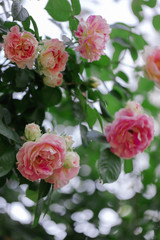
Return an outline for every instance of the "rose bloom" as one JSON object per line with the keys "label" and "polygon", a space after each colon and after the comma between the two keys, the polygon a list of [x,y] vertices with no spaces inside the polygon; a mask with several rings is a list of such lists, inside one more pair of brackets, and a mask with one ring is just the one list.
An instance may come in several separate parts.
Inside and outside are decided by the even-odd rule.
{"label": "rose bloom", "polygon": [[70,180],[71,179],[77,176],[80,168],[79,166],[79,162],[80,160],[79,155],[75,152],[70,151],[72,152],[66,152],[66,158],[64,164],[61,168],[54,170],[53,174],[49,178],[45,179],[45,181],[50,183],[54,184],[54,189],[60,188],[66,185]]}
{"label": "rose bloom", "polygon": [[25,31],[22,34],[19,30],[19,28],[16,24],[16,26],[12,27],[10,32],[6,35],[3,35],[4,43],[3,45],[6,58],[9,58],[11,61],[16,63],[18,67],[24,69],[26,65],[30,70],[33,67],[34,61],[37,56],[37,53],[38,43],[34,35],[29,32]]}
{"label": "rose bloom", "polygon": [[39,179],[43,179],[47,178],[52,175],[54,170],[62,167],[65,160],[66,152],[66,146],[64,138],[51,133],[47,133],[45,134],[44,134],[38,139],[34,142],[33,141],[29,141],[23,144],[22,148],[19,151],[16,156],[17,158],[17,165],[18,169],[24,177],[32,181],[36,181]]}
{"label": "rose bloom", "polygon": [[49,76],[45,76],[43,79],[44,84],[50,87],[54,87],[59,86],[61,85],[63,81],[63,77],[62,73],[56,73],[58,74],[53,74]]}
{"label": "rose bloom", "polygon": [[[135,156],[139,153],[144,151],[150,144],[150,143],[153,139],[154,133],[154,127],[153,118],[143,113],[144,112],[140,113],[140,108],[138,107],[133,108],[133,103],[131,109],[129,105],[127,107],[122,109],[115,114],[115,120],[111,123],[106,126],[104,130],[104,133],[108,142],[110,143],[111,147],[111,151],[118,156],[127,159],[129,159]],[[137,109],[136,111],[133,109]]]}
{"label": "rose bloom", "polygon": [[100,16],[92,15],[88,17],[86,21],[83,20],[83,18],[80,19],[79,24],[77,28],[77,31],[75,31],[75,35],[78,39],[79,43],[79,45],[76,49],[76,51],[79,51],[81,57],[86,59],[90,62],[101,59],[100,58],[102,54],[103,56],[104,52],[103,51],[105,47],[105,44],[109,39],[110,28],[105,19],[104,19]]}
{"label": "rose bloom", "polygon": [[145,63],[144,69],[146,77],[149,79],[154,81],[160,85],[160,47],[154,46],[156,47],[152,47],[146,46],[144,50],[144,54],[143,56]]}
{"label": "rose bloom", "polygon": [[42,42],[40,50],[40,54],[38,58],[40,73],[45,75],[46,76],[51,76],[59,73],[60,72],[65,70],[66,63],[68,60],[68,54],[65,50],[65,47],[63,43],[57,39],[53,39],[49,40],[46,40]]}

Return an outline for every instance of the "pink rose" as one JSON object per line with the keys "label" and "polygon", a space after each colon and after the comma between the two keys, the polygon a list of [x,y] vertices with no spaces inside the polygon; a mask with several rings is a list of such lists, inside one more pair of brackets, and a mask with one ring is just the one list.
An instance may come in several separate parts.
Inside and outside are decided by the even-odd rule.
{"label": "pink rose", "polygon": [[60,188],[67,184],[68,184],[69,180],[75,177],[78,173],[80,168],[79,165],[80,160],[79,156],[76,152],[68,151],[66,154],[66,156],[64,164],[61,168],[54,170],[53,174],[49,178],[45,179],[46,182],[53,183],[54,185],[54,189]]}
{"label": "pink rose", "polygon": [[[149,145],[152,140],[153,140],[154,132],[154,127],[153,118],[143,113],[139,112],[139,104],[137,105],[138,107],[133,108],[133,103],[131,109],[129,105],[127,107],[122,109],[115,114],[115,120],[111,123],[106,126],[104,130],[107,141],[110,143],[111,147],[111,151],[118,156],[127,159],[129,159],[135,156],[139,153],[144,151]],[[137,109],[136,111],[133,109]],[[136,102],[135,105],[137,104]]]}
{"label": "pink rose", "polygon": [[16,63],[18,67],[24,69],[26,65],[30,70],[33,67],[34,61],[37,56],[37,51],[38,43],[34,35],[29,32],[25,31],[23,33],[19,32],[19,28],[16,24],[16,26],[12,27],[10,32],[6,35],[3,35],[4,43],[3,45],[5,53],[5,56],[11,60],[11,61]]}
{"label": "pink rose", "polygon": [[149,79],[154,81],[160,85],[160,47],[152,47],[146,46],[144,50],[144,54],[143,56],[145,63],[144,69],[146,77]]}
{"label": "pink rose", "polygon": [[90,15],[86,21],[85,21],[81,18],[79,22],[79,24],[77,28],[77,31],[75,31],[75,36],[77,37],[79,41],[79,45],[76,49],[76,51],[79,51],[81,57],[88,59],[89,62],[93,62],[95,60],[99,60],[100,58],[104,53],[103,51],[105,47],[105,43],[109,40],[109,35],[110,31],[109,26],[106,21],[105,19],[104,19],[100,16]]}
{"label": "pink rose", "polygon": [[63,77],[62,73],[56,73],[58,74],[53,74],[49,76],[45,76],[43,79],[44,84],[50,87],[60,86],[61,85],[63,81]]}
{"label": "pink rose", "polygon": [[45,75],[46,76],[51,76],[59,73],[60,72],[65,70],[66,63],[68,60],[68,54],[65,50],[65,47],[63,43],[57,39],[50,39],[52,40],[47,40],[42,42],[41,48],[40,50],[40,54],[38,58],[40,73]]}
{"label": "pink rose", "polygon": [[39,179],[45,179],[52,175],[54,170],[60,168],[61,168],[65,160],[66,150],[66,146],[64,138],[51,133],[47,133],[45,134],[44,134],[38,139],[34,142],[30,141],[24,143],[22,147],[16,155],[18,163],[17,162],[18,169],[24,177],[32,181],[36,181]]}

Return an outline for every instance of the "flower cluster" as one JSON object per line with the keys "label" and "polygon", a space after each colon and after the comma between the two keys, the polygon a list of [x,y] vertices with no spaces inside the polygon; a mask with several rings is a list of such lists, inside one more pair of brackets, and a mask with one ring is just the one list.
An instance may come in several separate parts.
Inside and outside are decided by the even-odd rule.
{"label": "flower cluster", "polygon": [[44,79],[44,83],[47,85],[52,87],[61,85],[63,80],[63,76],[61,72],[65,70],[65,66],[67,61],[68,61],[68,55],[66,51],[65,52],[65,47],[63,43],[57,39],[53,39],[49,40],[46,40],[41,43],[40,52],[38,59],[40,74],[44,74],[45,78]]}
{"label": "flower cluster", "polygon": [[104,51],[105,45],[105,44],[109,39],[110,28],[105,19],[98,15],[92,15],[88,17],[86,21],[84,21],[82,17],[77,28],[77,31],[75,31],[75,36],[78,38],[79,42],[79,46],[75,50],[80,52],[81,57],[85,58],[90,62],[92,62],[96,60],[99,60],[102,54],[104,54],[103,49]]}
{"label": "flower cluster", "polygon": [[111,151],[118,156],[123,158],[125,159],[129,159],[135,156],[139,153],[144,151],[149,145],[152,140],[153,140],[154,132],[154,127],[153,118],[143,113],[143,111],[141,107],[138,103],[132,102],[129,101],[126,107],[127,108],[120,109],[115,115],[115,120],[111,123],[106,126],[104,130],[107,141],[110,143],[111,147]]}
{"label": "flower cluster", "polygon": [[34,35],[29,32],[25,31],[22,34],[19,30],[19,28],[16,24],[16,26],[12,27],[10,32],[6,35],[3,35],[4,43],[3,45],[6,57],[10,59],[11,61],[16,63],[18,67],[23,69],[27,66],[30,69],[32,69],[35,60],[38,56],[38,61],[40,73],[44,75],[44,84],[49,85],[47,86],[53,87],[61,85],[63,80],[63,76],[61,72],[65,70],[65,66],[68,59],[68,55],[66,51],[65,52],[65,47],[63,43],[57,39],[45,40],[39,43],[34,36]]}
{"label": "flower cluster", "polygon": [[[63,137],[53,133],[46,133],[42,135],[39,130],[39,126],[33,123],[26,126],[25,131],[26,137],[30,136],[27,142],[25,142],[16,155],[17,159],[17,165],[18,169],[24,177],[32,181],[36,181],[39,179],[43,179],[47,182],[54,184],[54,189],[60,188],[67,184],[71,178],[77,176],[80,167],[79,166],[80,159],[78,154],[72,150],[72,144],[73,142],[71,137],[67,136]],[[37,136],[34,141],[29,139],[33,139],[32,136]]]}

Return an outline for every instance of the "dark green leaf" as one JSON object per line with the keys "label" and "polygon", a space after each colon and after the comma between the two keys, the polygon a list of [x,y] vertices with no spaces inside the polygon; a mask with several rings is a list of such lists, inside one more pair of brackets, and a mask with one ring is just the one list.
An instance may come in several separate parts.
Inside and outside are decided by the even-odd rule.
{"label": "dark green leaf", "polygon": [[29,16],[30,20],[32,23],[34,28],[35,34],[36,37],[38,41],[40,40],[39,33],[37,25],[32,16]]}
{"label": "dark green leaf", "polygon": [[155,29],[155,30],[159,31],[160,29],[160,15],[155,15],[153,18],[152,23]]}
{"label": "dark green leaf", "polygon": [[43,104],[47,107],[54,106],[52,105],[56,105],[61,101],[62,95],[61,90],[59,88],[55,88],[44,86],[46,87],[43,87],[41,91]]}
{"label": "dark green leaf", "polygon": [[92,131],[88,131],[87,133],[87,137],[90,141],[94,141],[102,143],[107,143],[106,140],[106,136],[105,138],[104,134],[101,133],[93,130]]}
{"label": "dark green leaf", "polygon": [[128,83],[128,77],[124,72],[120,71],[115,75],[117,76],[124,80],[124,81]]}
{"label": "dark green leaf", "polygon": [[16,142],[21,143],[21,141],[19,137],[16,132],[11,129],[11,128],[6,126],[6,124],[5,126],[1,120],[0,122],[0,134],[8,138],[9,139],[10,139]]}
{"label": "dark green leaf", "polygon": [[81,10],[81,8],[79,0],[71,0],[73,12],[75,16],[76,15],[80,14]]}
{"label": "dark green leaf", "polygon": [[48,12],[51,17],[57,21],[68,21],[70,17],[72,14],[71,7],[68,1],[66,0],[49,0],[45,8],[47,12]]}
{"label": "dark green leaf", "polygon": [[30,79],[29,80],[29,76],[28,71],[22,70],[18,70],[16,74],[16,80],[15,78],[16,83],[16,87],[21,88],[25,88],[27,85]]}
{"label": "dark green leaf", "polygon": [[40,216],[43,210],[43,200],[44,202],[43,197],[45,197],[48,193],[50,189],[51,185],[51,184],[46,182],[43,180],[42,179],[39,186],[38,197],[37,204],[35,210],[35,216],[33,224],[33,227],[36,227],[38,223]]}
{"label": "dark green leaf", "polygon": [[119,176],[119,175],[121,171],[121,159],[115,155],[107,148],[108,149],[103,150],[101,153],[99,161],[99,172],[100,176],[104,182],[105,183],[110,183],[116,181]]}
{"label": "dark green leaf", "polygon": [[88,128],[85,126],[81,124],[80,127],[81,136],[82,140],[82,145],[83,143],[84,147],[87,147],[88,145],[88,141],[87,136]]}
{"label": "dark green leaf", "polygon": [[0,177],[1,177],[7,174],[12,168],[14,164],[15,160],[15,153],[13,148],[9,148],[4,152],[2,152],[4,153],[0,155]]}
{"label": "dark green leaf", "polygon": [[108,121],[112,121],[112,117],[108,111],[104,103],[102,102],[100,102],[100,106],[102,113],[103,118],[107,120]]}

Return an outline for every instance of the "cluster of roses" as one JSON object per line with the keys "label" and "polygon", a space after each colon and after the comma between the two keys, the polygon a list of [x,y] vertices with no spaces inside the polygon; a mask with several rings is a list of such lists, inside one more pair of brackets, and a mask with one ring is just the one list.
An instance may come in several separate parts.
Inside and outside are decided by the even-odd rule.
{"label": "cluster of roses", "polygon": [[[78,174],[79,170],[79,157],[77,153],[72,151],[72,139],[67,136],[63,137],[52,133],[47,133],[42,135],[38,125],[32,124],[27,124],[25,131],[25,135],[28,140],[22,147],[17,154],[17,165],[20,172],[28,179],[35,182],[39,179],[43,179],[47,182],[53,183],[55,189],[64,186],[72,178]],[[63,80],[63,76],[61,72],[65,70],[66,63],[68,59],[68,54],[63,43],[57,39],[45,40],[38,43],[33,34],[26,31],[20,34],[18,26],[14,26],[8,34],[4,36],[4,45],[5,56],[15,63],[21,68],[27,67],[31,69],[36,58],[38,59],[39,72],[44,75],[44,84],[53,87],[61,85]],[[111,146],[111,151],[118,156],[127,159],[129,159],[144,151],[153,139],[154,133],[154,127],[153,118],[145,114],[139,104],[134,102],[129,101],[126,107],[115,114],[115,120],[104,128],[104,133]],[[99,60],[101,56],[104,52],[105,44],[109,38],[110,29],[106,21],[100,16],[90,15],[86,21],[80,19],[75,35],[78,39],[79,43],[75,50],[79,52],[81,57],[85,58],[90,62],[95,60]],[[145,55],[145,62],[146,60],[145,70],[147,77],[157,82],[160,82],[160,50],[156,48],[152,52]]]}
{"label": "cluster of roses", "polygon": [[28,141],[24,143],[16,155],[17,159],[17,165],[18,169],[24,177],[32,181],[36,181],[40,179],[44,179],[45,181],[53,184],[55,189],[60,188],[67,184],[73,177],[77,176],[80,167],[79,166],[80,159],[78,154],[72,150],[73,141],[70,136],[60,136],[54,133],[46,133],[42,135],[39,126],[33,123],[30,124],[26,125],[25,130],[25,136]]}
{"label": "cluster of roses", "polygon": [[[19,30],[19,28],[16,24],[16,26],[12,27],[10,32],[6,35],[3,36],[4,40],[4,44],[3,45],[6,57],[10,59],[11,61],[16,63],[18,67],[24,69],[26,66],[30,69],[32,69],[34,62],[37,57],[38,63],[39,73],[44,75],[43,81],[45,85],[52,87],[59,86],[63,83],[63,76],[61,72],[65,70],[65,67],[68,60],[68,54],[65,50],[65,46],[63,42],[57,39],[44,40],[38,43],[38,42],[32,33],[25,31],[22,34]],[[86,21],[86,22],[81,18],[78,27],[76,32],[75,30],[75,35],[79,40],[79,45],[76,49],[76,51],[79,51],[81,56],[89,61],[99,60],[99,59],[104,52],[105,44],[109,38],[110,29],[105,19],[100,16],[90,15]]]}

